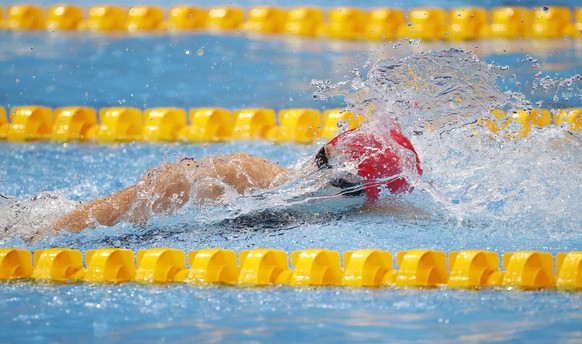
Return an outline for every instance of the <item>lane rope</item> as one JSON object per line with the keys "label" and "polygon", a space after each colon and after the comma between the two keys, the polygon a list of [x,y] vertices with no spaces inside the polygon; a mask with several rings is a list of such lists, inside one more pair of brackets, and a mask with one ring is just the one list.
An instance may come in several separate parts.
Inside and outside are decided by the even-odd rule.
{"label": "lane rope", "polygon": [[200,32],[242,32],[250,34],[284,34],[296,36],[354,40],[389,40],[402,39],[447,40],[453,41],[497,38],[510,39],[541,39],[571,37],[582,38],[582,7],[547,6],[532,8],[510,6],[488,9],[470,6],[447,9],[434,7],[405,10],[387,7],[368,10],[354,7],[335,7],[328,9],[312,6],[285,8],[269,6],[258,6],[245,9],[233,6],[205,8],[194,6],[177,6],[166,9],[159,6],[143,5],[128,7],[117,5],[98,5],[85,9],[74,4],[50,6],[46,9],[37,4],[16,4],[6,8],[4,14],[0,7],[0,29],[18,31],[40,30],[121,33],[137,34],[143,33]]}
{"label": "lane rope", "polygon": [[[321,111],[309,108],[290,108],[278,110],[266,108],[250,108],[231,111],[223,108],[192,108],[188,110],[174,107],[152,108],[142,110],[130,107],[110,107],[98,109],[84,106],[70,106],[54,109],[44,106],[13,106],[8,112],[0,106],[0,141],[23,142],[38,140],[52,140],[57,142],[84,141],[103,143],[124,142],[182,142],[201,143],[259,139],[279,142],[312,143],[319,139],[331,139],[339,133],[341,126],[352,130],[365,122],[367,116],[349,112],[339,108]],[[516,133],[506,134],[507,138],[525,137],[533,126],[541,127],[553,125],[560,125],[571,131],[576,132],[582,130],[582,108],[570,108],[566,109],[545,109],[521,110],[511,113],[506,113],[500,110],[493,110],[490,118],[479,120],[478,124],[486,127],[494,134],[505,130],[512,124],[517,124],[518,129]]]}
{"label": "lane rope", "polygon": [[343,261],[338,251],[323,249],[308,249],[296,251],[291,254],[291,267],[287,252],[276,249],[260,249],[242,250],[238,255],[232,250],[210,248],[190,251],[187,255],[184,251],[171,248],[154,248],[139,250],[135,256],[132,250],[120,248],[104,248],[86,251],[83,265],[83,253],[79,250],[64,248],[53,248],[38,250],[33,254],[27,250],[16,248],[0,248],[0,282],[26,279],[62,282],[114,283],[131,282],[146,284],[185,283],[197,285],[265,286],[286,285],[294,287],[335,286],[375,288],[380,287],[427,288],[444,287],[462,289],[495,288],[529,290],[582,290],[582,252],[570,252],[558,253],[555,257],[548,252],[528,251],[508,252],[503,254],[501,261],[504,270],[499,270],[500,260],[496,252],[481,250],[466,250],[449,252],[448,256],[442,251],[427,249],[415,249],[398,252],[395,257],[399,269],[393,268],[393,257],[390,252],[377,249],[362,249],[343,252]]}

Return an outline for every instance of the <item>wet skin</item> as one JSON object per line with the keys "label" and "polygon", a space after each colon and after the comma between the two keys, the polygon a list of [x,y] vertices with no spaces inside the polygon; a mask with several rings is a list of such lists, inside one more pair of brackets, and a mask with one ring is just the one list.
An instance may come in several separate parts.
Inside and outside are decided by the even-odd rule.
{"label": "wet skin", "polygon": [[155,215],[170,214],[191,200],[196,205],[208,206],[220,203],[222,197],[228,189],[234,190],[241,196],[283,184],[287,179],[286,168],[261,158],[244,153],[235,154],[204,157],[197,160],[189,158],[183,159],[177,163],[164,162],[159,166],[149,169],[137,183],[111,195],[93,200],[80,205],[74,210],[58,219],[46,228],[40,231],[33,241],[43,236],[47,231],[54,230],[58,233],[62,229],[77,233],[86,228],[94,228],[99,225],[111,226],[122,220],[136,223],[143,222]]}

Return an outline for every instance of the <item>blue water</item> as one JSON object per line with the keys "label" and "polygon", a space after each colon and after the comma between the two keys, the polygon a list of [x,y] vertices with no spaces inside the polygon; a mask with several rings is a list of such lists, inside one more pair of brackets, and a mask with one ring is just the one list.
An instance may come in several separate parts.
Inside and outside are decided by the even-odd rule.
{"label": "blue water", "polygon": [[[134,106],[142,109],[163,106],[190,107],[213,106],[231,109],[250,107],[266,107],[278,109],[289,107],[313,107],[318,109],[342,106],[342,102],[316,103],[312,98],[310,84],[313,79],[339,81],[351,78],[351,71],[362,67],[369,59],[375,60],[389,56],[404,57],[420,51],[445,48],[451,45],[443,42],[427,42],[420,45],[401,43],[394,47],[392,43],[351,42],[278,36],[267,36],[254,39],[244,36],[217,36],[208,34],[120,37],[76,33],[66,34],[29,33],[0,31],[0,62],[2,66],[0,89],[0,104],[6,107],[21,105],[40,104],[53,107],[68,105],[83,105],[96,107],[117,106]],[[581,99],[553,102],[551,93],[531,92],[531,80],[540,69],[546,75],[565,76],[581,72],[579,57],[582,41],[574,39],[561,39],[550,41],[507,41],[459,42],[455,46],[475,53],[486,61],[512,67],[506,83],[499,85],[504,89],[522,90],[535,102],[542,101],[546,108],[580,107]],[[514,73],[522,83],[518,88],[508,79]],[[526,60],[527,55],[541,60],[539,67]]]}
{"label": "blue water", "polygon": [[[201,342],[381,342],[406,341],[483,342],[581,342],[582,300],[581,293],[502,291],[481,291],[314,288],[203,288],[181,285],[164,286],[8,283],[0,285],[0,342],[158,341]],[[59,246],[86,249],[114,246],[132,248],[175,247],[186,251],[204,247],[222,247],[234,250],[269,247],[290,251],[320,246],[340,251],[359,248],[379,248],[391,251],[423,247],[447,251],[474,248],[503,252],[528,249],[552,252],[582,250],[582,193],[580,183],[582,161],[580,133],[572,135],[559,130],[536,130],[525,140],[507,143],[449,134],[437,145],[427,136],[412,139],[425,163],[425,180],[434,182],[442,198],[437,202],[420,189],[374,211],[332,211],[324,203],[310,212],[294,208],[233,218],[232,214],[246,202],[210,209],[185,209],[174,216],[155,218],[142,227],[123,223],[107,229],[87,230],[78,235],[64,235],[29,244],[11,235],[15,228],[0,228],[0,246],[34,249]],[[401,58],[420,51],[445,48],[449,43],[385,44],[271,37],[221,36],[204,34],[165,36],[111,37],[101,35],[0,32],[0,106],[36,104],[54,107],[69,105],[159,107],[221,106],[230,109],[249,107],[343,107],[343,98],[332,98],[327,102],[313,101],[311,80],[329,80],[333,83],[352,79],[351,69],[366,70],[365,61],[391,57]],[[30,212],[0,207],[1,211],[18,218],[18,231],[25,231],[36,222],[27,215],[40,217],[71,208],[77,203],[114,192],[135,182],[150,166],[185,155],[196,157],[245,151],[288,165],[309,157],[319,145],[273,144],[259,141],[198,145],[176,144],[127,144],[111,145],[38,143],[18,144],[0,143],[0,193],[24,201]],[[571,94],[531,89],[536,72],[563,79],[581,72],[581,40],[562,39],[549,41],[498,41],[455,43],[456,47],[475,52],[484,62],[510,66],[496,82],[501,89],[523,92],[533,104],[540,102],[544,108],[582,107],[579,83]],[[473,184],[483,198],[470,189],[456,190]],[[404,8],[427,2],[406,2]],[[485,2],[488,8],[503,2]],[[50,190],[46,199],[38,195]]]}
{"label": "blue water", "polygon": [[[2,328],[11,330],[2,334],[3,342],[45,342],[50,338],[63,342],[91,341],[138,342],[176,341],[181,342],[271,342],[276,341],[295,343],[310,342],[315,339],[324,342],[518,342],[578,342],[580,322],[580,294],[533,292],[479,292],[432,290],[417,291],[336,289],[264,289],[200,288],[176,285],[166,287],[106,286],[29,286],[11,285],[2,287]],[[22,304],[21,299],[34,300],[34,304]]]}

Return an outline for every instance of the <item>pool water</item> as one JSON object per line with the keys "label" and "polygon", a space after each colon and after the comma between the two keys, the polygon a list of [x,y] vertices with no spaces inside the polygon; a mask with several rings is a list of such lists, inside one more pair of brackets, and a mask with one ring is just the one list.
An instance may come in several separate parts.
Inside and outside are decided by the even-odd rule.
{"label": "pool water", "polygon": [[[3,287],[2,327],[11,330],[2,334],[4,341],[45,341],[49,338],[61,342],[76,342],[80,340],[99,341],[157,342],[162,340],[185,342],[194,340],[204,342],[307,342],[316,339],[327,342],[416,342],[420,341],[467,342],[513,342],[526,340],[536,342],[579,341],[580,301],[578,294],[515,291],[511,292],[428,290],[383,290],[327,288],[317,289],[268,289],[200,288],[178,285],[151,287],[129,285],[107,286],[100,285],[34,286],[11,285]],[[22,299],[34,300],[34,304],[22,303]]]}
{"label": "pool water", "polygon": [[[500,253],[521,250],[557,252],[582,250],[582,141],[581,132],[569,132],[563,127],[534,128],[525,139],[508,141],[500,137],[489,138],[481,129],[465,125],[411,135],[430,120],[432,124],[443,124],[444,113],[430,110],[403,120],[424,164],[425,174],[414,193],[386,200],[373,210],[350,209],[328,202],[310,204],[310,210],[286,203],[280,196],[269,207],[249,197],[227,205],[210,208],[185,207],[172,216],[158,217],[143,225],[121,223],[109,228],[83,231],[80,235],[65,234],[29,244],[24,241],[37,228],[81,202],[109,194],[136,182],[147,168],[183,156],[197,157],[243,151],[291,166],[310,158],[320,145],[274,144],[265,141],[217,143],[208,145],[139,143],[107,145],[36,142],[24,144],[0,143],[0,194],[15,197],[19,201],[0,201],[0,246],[34,250],[47,247],[69,247],[83,250],[110,246],[130,248],[171,247],[186,251],[206,247],[221,247],[237,251],[262,247],[292,250],[320,247],[341,251],[360,248],[379,248],[393,252],[414,248],[430,248],[446,251],[479,247]],[[304,342],[316,339],[327,342],[416,341],[476,342],[489,341],[581,342],[582,302],[581,293],[492,290],[479,291],[322,288],[236,288],[220,287],[69,284],[65,285],[19,282],[0,284],[0,342],[154,341],[251,342]],[[358,81],[351,71],[358,68],[367,86],[399,77],[383,74],[381,80],[369,74],[381,59],[419,68],[438,65],[437,61],[452,61],[460,55],[449,51],[434,55],[413,55],[423,51],[448,49],[450,43],[432,42],[368,43],[277,37],[256,38],[205,34],[125,37],[111,37],[103,35],[0,32],[0,106],[38,104],[53,107],[81,104],[98,108],[118,105],[148,108],[159,106],[195,107],[215,106],[233,109],[252,107],[308,107],[320,109],[342,106],[363,107],[370,98],[377,107],[394,109],[393,97],[377,96],[373,87],[357,93],[336,83]],[[467,114],[460,105],[452,118],[468,124],[481,115],[484,100],[507,91],[523,93],[528,103],[546,108],[582,107],[579,76],[582,41],[562,39],[546,41],[490,41],[455,43],[455,47],[474,52],[484,63],[471,64],[471,75],[481,77],[470,84],[451,83],[466,95],[471,85],[478,95],[468,103],[476,112]],[[573,91],[539,85],[545,75],[556,81],[574,78]],[[325,101],[312,98],[314,94],[340,94]],[[425,103],[441,104],[435,94],[426,97]],[[509,106],[523,103],[518,98],[502,100]],[[324,90],[311,86],[313,80],[323,80]],[[466,76],[466,68],[453,76]],[[413,83],[429,83],[421,78]]]}

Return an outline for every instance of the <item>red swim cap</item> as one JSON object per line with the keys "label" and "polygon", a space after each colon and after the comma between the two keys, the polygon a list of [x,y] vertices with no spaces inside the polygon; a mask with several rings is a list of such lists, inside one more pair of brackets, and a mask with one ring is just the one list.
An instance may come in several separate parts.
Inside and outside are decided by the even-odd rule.
{"label": "red swim cap", "polygon": [[[342,133],[332,140],[328,144],[334,147],[333,156],[341,161],[357,163],[358,175],[364,179],[364,188],[369,202],[377,201],[380,193],[380,186],[384,186],[394,194],[407,192],[411,192],[413,188],[404,177],[397,177],[384,181],[380,181],[380,185],[372,182],[378,179],[387,178],[401,174],[407,165],[409,170],[414,170],[419,176],[423,173],[418,156],[411,142],[399,131],[391,130],[389,137],[383,137],[378,134],[361,131],[356,129]],[[403,154],[396,144],[404,148],[412,154]],[[365,181],[372,181],[371,185],[366,185]]]}

